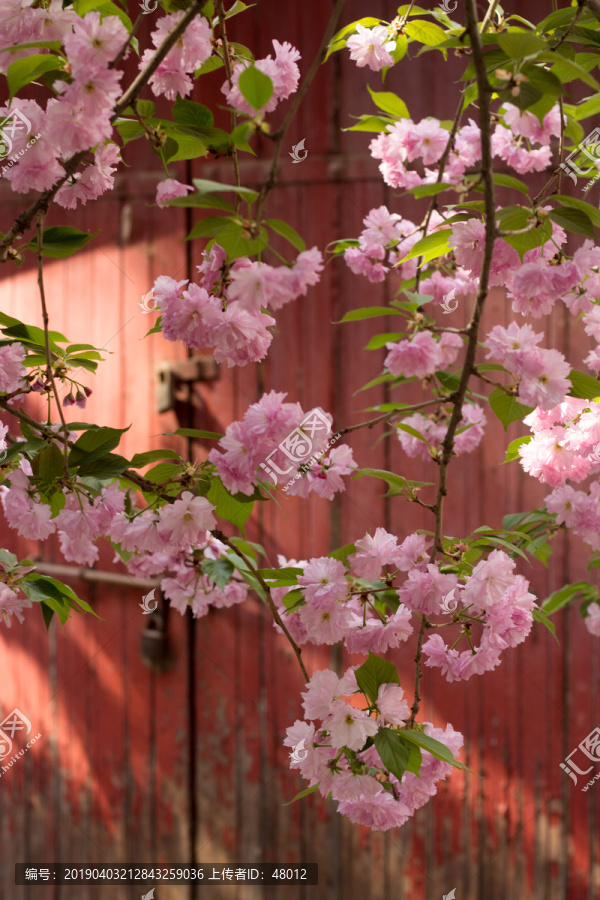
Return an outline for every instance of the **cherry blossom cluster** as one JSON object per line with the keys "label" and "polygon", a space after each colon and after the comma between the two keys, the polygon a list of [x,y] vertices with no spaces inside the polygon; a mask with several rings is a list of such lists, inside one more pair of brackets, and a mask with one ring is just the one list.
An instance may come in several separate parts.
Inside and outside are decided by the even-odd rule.
{"label": "cherry blossom cluster", "polygon": [[502,361],[502,365],[519,380],[518,395],[524,404],[531,406],[539,406],[543,410],[551,410],[563,401],[571,387],[571,382],[567,379],[571,369],[563,354],[554,349],[544,349],[537,346],[545,335],[537,333],[527,324],[519,327],[515,322],[511,322],[507,329],[502,326],[495,326],[487,336],[486,344],[489,349],[488,356]]}
{"label": "cherry blossom cluster", "polygon": [[[502,651],[523,642],[531,630],[533,622],[532,610],[536,607],[535,596],[528,591],[528,581],[522,576],[514,573],[515,563],[503,550],[493,550],[486,560],[479,562],[463,585],[456,582],[454,590],[454,601],[461,619],[459,636],[450,647],[439,634],[431,635],[423,644],[423,654],[427,657],[424,665],[439,668],[448,681],[467,680],[473,675],[491,671],[499,665]],[[473,628],[482,628],[479,646],[475,647],[471,640]],[[460,652],[455,648],[459,641],[466,641],[470,648]],[[434,600],[428,601],[429,609],[422,610],[435,612]]]}
{"label": "cherry blossom cluster", "polygon": [[246,258],[236,259],[230,267],[225,251],[217,244],[213,244],[210,251],[204,251],[204,262],[196,268],[201,276],[200,285],[183,280],[179,282],[168,276],[158,276],[153,287],[153,294],[161,314],[161,327],[164,337],[170,341],[182,341],[189,350],[208,346],[213,347],[216,361],[230,366],[260,361],[265,357],[273,336],[269,328],[275,324],[275,319],[261,310],[266,307],[276,311],[298,297],[306,294],[308,287],[317,283],[323,268],[322,255],[316,248],[300,253],[294,265],[275,267]]}
{"label": "cherry blossom cluster", "polygon": [[[318,409],[306,414],[298,403],[285,402],[286,393],[271,391],[249,407],[242,420],[233,422],[227,427],[225,436],[219,441],[219,449],[212,450],[209,456],[226,488],[233,494],[240,492],[250,496],[260,484],[276,484],[287,482],[287,494],[306,497],[311,491],[326,499],[332,499],[334,493],[345,489],[342,477],[351,473],[356,466],[351,448],[344,444],[328,449],[332,417]],[[310,466],[302,465],[310,458]]]}
{"label": "cherry blossom cluster", "polygon": [[[376,702],[371,702],[359,691],[354,668],[348,668],[341,679],[330,669],[316,671],[308,682],[306,691],[302,694],[305,719],[298,719],[286,731],[284,746],[291,748],[290,768],[299,771],[310,787],[316,786],[324,798],[329,796],[338,803],[338,811],[357,824],[384,831],[403,824],[437,792],[436,784],[450,773],[451,765],[433,757],[427,750],[423,750],[418,776],[406,770],[399,780],[384,764],[373,742],[383,728],[394,734],[402,734],[402,726],[409,715],[409,707],[402,688],[398,683],[384,683],[379,686]],[[422,729],[427,736],[443,743],[456,755],[463,744],[463,736],[448,724],[445,731],[426,722]]]}
{"label": "cherry blossom cluster", "polygon": [[[65,174],[62,162],[76,153],[95,148],[93,163],[81,173],[76,173],[60,188],[55,201],[66,208],[74,208],[78,200],[84,203],[97,197],[113,186],[113,174],[119,158],[117,146],[111,142],[113,108],[121,92],[120,84],[122,73],[109,65],[123,47],[128,37],[126,29],[117,16],[108,16],[101,20],[99,11],[90,11],[83,18],[54,1],[49,10],[31,7],[31,3],[10,4],[13,14],[2,22],[2,46],[36,40],[58,40],[62,43],[68,77],[55,80],[54,89],[57,96],[48,99],[45,110],[35,101],[19,99],[0,109],[0,116],[25,117],[31,127],[14,130],[14,154],[19,160],[5,175],[14,191],[25,193],[30,190],[45,191]],[[0,54],[0,64],[5,72],[14,59],[40,52],[38,48],[10,51]],[[25,151],[30,133],[41,134],[40,139]]]}
{"label": "cherry blossom cluster", "polygon": [[[210,562],[226,556],[226,546],[209,533],[216,525],[214,506],[205,498],[185,490],[177,500],[156,510],[150,507],[126,512],[127,493],[114,483],[107,486],[94,498],[88,497],[83,484],[77,484],[71,492],[64,491],[64,504],[54,517],[50,506],[35,491],[30,463],[22,458],[18,467],[9,473],[0,491],[5,516],[9,526],[26,539],[43,541],[56,532],[64,559],[81,565],[92,566],[99,558],[97,542],[102,537],[109,538],[118,551],[117,560],[124,561],[130,574],[144,577],[163,576],[160,589],[182,615],[190,606],[195,617],[205,615],[211,605],[222,609],[246,599],[248,588],[229,563],[222,578],[217,567],[211,571]],[[0,603],[0,610],[9,625],[12,614],[22,621],[21,611],[30,606],[29,600],[4,586]],[[0,428],[0,445],[5,446],[6,425]]]}
{"label": "cherry blossom cluster", "polygon": [[[417,431],[425,440],[424,441],[399,427],[396,434],[405,453],[412,458],[431,459],[434,452],[439,453],[448,428],[449,414],[440,410],[434,414],[427,416],[417,412],[401,420],[400,425],[405,425]],[[478,403],[464,403],[457,434],[454,439],[453,452],[457,455],[471,452],[478,447],[484,435],[484,430],[487,420],[483,409]]]}
{"label": "cherry blossom cluster", "polygon": [[[22,343],[15,341],[0,347],[0,393],[15,394],[8,400],[12,404],[16,403],[18,395],[32,391],[37,393],[50,392],[52,387],[47,375],[45,366],[31,366],[28,374],[25,364],[27,360],[26,350]],[[67,355],[62,361],[56,362],[53,370],[54,378],[62,383],[68,390],[61,403],[66,407],[75,405],[80,408],[85,408],[92,391],[69,374],[69,367],[77,364],[75,359],[69,360]]]}
{"label": "cherry blossom cluster", "polygon": [[[522,643],[532,627],[535,597],[528,592],[528,582],[522,576],[514,574],[515,562],[503,551],[493,549],[487,560],[480,561],[462,585],[456,575],[428,561],[428,539],[423,535],[414,532],[399,545],[396,537],[379,526],[373,535],[368,534],[355,543],[355,552],[348,557],[348,569],[340,560],[324,557],[298,562],[279,558],[280,565],[301,568],[297,582],[302,591],[302,599],[289,605],[285,598],[292,588],[274,588],[271,596],[285,618],[286,626],[296,643],[332,644],[342,642],[350,653],[384,653],[406,641],[413,632],[411,619],[414,612],[428,617],[452,615],[460,634],[450,649],[439,635],[432,635],[422,649],[428,657],[427,665],[440,667],[448,680],[465,679],[494,668],[499,663],[501,650]],[[382,590],[393,591],[398,607],[392,613],[377,599]],[[471,628],[482,627],[481,645],[475,649],[470,641]],[[459,654],[453,647],[464,637],[470,648]],[[406,579],[396,587],[393,582],[403,572]]]}
{"label": "cherry blossom cluster", "polygon": [[[178,94],[182,97],[186,97],[192,92],[193,86],[192,75],[211,55],[213,50],[212,41],[213,37],[211,25],[206,18],[195,16],[175,45],[167,54],[151,77],[149,84],[155,96],[165,95],[171,101],[176,100]],[[169,32],[185,16],[183,10],[160,18],[156,28],[150,37],[155,48],[160,47]],[[143,71],[150,62],[155,51],[149,48],[142,54],[138,68]]]}
{"label": "cherry blossom cluster", "polygon": [[269,54],[266,58],[255,60],[254,67],[271,79],[273,90],[271,97],[263,107],[257,110],[250,106],[241,92],[239,86],[239,79],[242,72],[250,65],[250,61],[242,59],[234,64],[231,87],[227,81],[221,89],[225,96],[229,105],[236,110],[254,116],[258,113],[272,112],[280,101],[286,99],[297,90],[300,74],[297,62],[301,57],[299,51],[287,42],[281,43],[273,39],[274,57]]}

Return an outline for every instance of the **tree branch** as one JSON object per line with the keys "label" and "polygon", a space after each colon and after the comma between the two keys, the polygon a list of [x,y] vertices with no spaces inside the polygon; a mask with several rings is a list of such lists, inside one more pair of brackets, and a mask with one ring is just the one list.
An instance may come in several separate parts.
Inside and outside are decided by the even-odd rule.
{"label": "tree branch", "polygon": [[[15,253],[11,251],[14,240],[29,230],[38,213],[46,214],[58,191],[73,174],[88,154],[90,149],[75,154],[63,163],[65,174],[53,186],[42,193],[16,220],[0,242],[0,262],[4,262]],[[114,107],[112,122],[137,98],[162,61],[203,5],[202,0],[196,0],[186,12],[182,19],[171,29],[147,66],[136,78]]]}
{"label": "tree branch", "polygon": [[282,148],[283,138],[318,70],[325,57],[328,45],[334,32],[346,0],[336,0],[336,2],[317,53],[306,76],[303,80],[281,125],[270,137],[276,141],[275,150],[267,179],[262,188],[257,207],[256,221],[260,222],[264,209],[266,198],[275,185],[276,181],[276,172]]}
{"label": "tree branch", "polygon": [[302,650],[296,643],[290,634],[272,598],[270,588],[258,570],[251,561],[222,531],[215,529],[210,533],[215,537],[230,548],[240,557],[241,557],[259,583],[264,592],[269,607],[274,619],[281,629],[293,649],[306,682],[310,680],[302,658]]}

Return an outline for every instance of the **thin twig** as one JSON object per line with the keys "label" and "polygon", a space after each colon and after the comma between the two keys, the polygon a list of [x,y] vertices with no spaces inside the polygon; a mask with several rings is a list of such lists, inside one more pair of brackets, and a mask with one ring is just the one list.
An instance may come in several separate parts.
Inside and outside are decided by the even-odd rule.
{"label": "thin twig", "polygon": [[[45,191],[18,217],[0,242],[0,262],[5,262],[11,255],[11,248],[15,239],[30,229],[38,213],[46,214],[58,191],[73,174],[90,151],[86,150],[76,153],[63,163],[65,174],[50,188]],[[162,61],[203,5],[202,0],[196,0],[183,17],[169,32],[149,63],[125,92],[114,108],[112,122],[137,98]]]}
{"label": "thin twig", "polygon": [[277,168],[282,148],[283,138],[318,70],[325,57],[328,45],[334,32],[346,0],[337,0],[316,55],[307,74],[301,83],[281,126],[270,136],[276,143],[270,169],[266,182],[263,184],[258,202],[256,219],[259,223],[262,217],[267,196],[275,185]]}
{"label": "thin twig", "polygon": [[485,33],[491,22],[499,2],[499,0],[492,0],[484,18],[482,23],[481,34]]}
{"label": "thin twig", "polygon": [[221,531],[217,529],[210,533],[219,540],[235,552],[246,564],[263,589],[268,604],[273,617],[283,632],[294,651],[306,682],[309,682],[309,676],[302,658],[302,650],[296,643],[289,632],[272,598],[270,588],[258,570],[246,555]]}
{"label": "thin twig", "polygon": [[46,304],[43,276],[43,229],[44,215],[40,212],[37,223],[37,251],[38,273],[38,285],[41,299],[46,361],[46,378],[51,384],[62,425],[64,448],[64,469],[65,479],[69,478],[68,465],[68,455],[69,451],[68,440],[68,428],[65,418],[54,376],[49,334],[49,317]]}
{"label": "thin twig", "polygon": [[439,405],[450,402],[450,397],[445,397],[441,398],[435,398],[415,404],[405,406],[400,409],[386,412],[370,420],[340,429],[335,432],[341,436],[363,428],[370,428],[382,421],[391,419],[396,416],[421,409],[431,405]]}
{"label": "thin twig", "polygon": [[[219,20],[220,34],[223,50],[223,60],[230,90],[233,85],[232,76],[231,61],[225,21],[226,21],[223,0],[216,0],[216,10]],[[232,156],[235,180],[236,186],[241,187],[238,153],[236,145],[232,142]],[[233,131],[236,126],[237,118],[235,111],[231,112],[231,126]],[[240,195],[235,193],[235,213],[238,209],[240,200]]]}
{"label": "thin twig", "polygon": [[[474,371],[480,321],[487,293],[494,243],[496,235],[495,206],[490,126],[489,103],[491,89],[487,78],[477,17],[476,0],[465,0],[466,26],[470,39],[479,97],[479,123],[481,134],[482,158],[482,174],[485,192],[485,242],[477,295],[471,319],[467,328],[469,335],[459,386],[452,399],[453,407],[447,431],[442,446],[442,453],[439,466],[438,490],[434,505],[435,525],[433,545],[429,563],[434,563],[442,544],[443,502],[447,492],[447,474],[454,447],[454,438],[462,416],[462,410],[470,379]],[[423,616],[417,642],[415,660],[416,668],[414,697],[408,727],[412,726],[420,706],[421,657],[423,640],[428,626],[427,618]]]}

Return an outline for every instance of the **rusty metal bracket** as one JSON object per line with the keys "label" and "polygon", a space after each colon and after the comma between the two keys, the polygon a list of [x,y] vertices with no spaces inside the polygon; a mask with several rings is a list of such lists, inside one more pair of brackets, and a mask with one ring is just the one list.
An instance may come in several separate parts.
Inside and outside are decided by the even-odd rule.
{"label": "rusty metal bracket", "polygon": [[219,378],[218,365],[212,356],[196,356],[181,360],[164,360],[155,365],[155,391],[157,412],[162,413],[175,409],[179,391],[185,385],[213,381]]}

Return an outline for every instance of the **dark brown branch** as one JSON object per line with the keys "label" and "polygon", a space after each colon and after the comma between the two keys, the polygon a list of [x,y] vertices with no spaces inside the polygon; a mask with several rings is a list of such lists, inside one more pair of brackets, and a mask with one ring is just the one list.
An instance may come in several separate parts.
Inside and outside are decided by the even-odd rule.
{"label": "dark brown branch", "polygon": [[335,32],[336,27],[346,0],[336,0],[336,2],[317,53],[306,76],[302,81],[298,90],[281,126],[270,137],[276,141],[275,149],[269,173],[266,181],[262,187],[258,203],[256,219],[260,222],[262,217],[267,196],[276,184],[276,172],[281,153],[284,136],[317,72],[325,57],[328,45]]}
{"label": "dark brown branch", "polygon": [[272,598],[270,588],[258,570],[248,558],[222,531],[215,529],[211,533],[215,537],[235,552],[240,557],[241,557],[259,583],[265,594],[266,600],[273,617],[283,632],[287,639],[293,649],[306,682],[310,680],[302,658],[302,650],[296,643],[290,634]]}
{"label": "dark brown branch", "polygon": [[[17,218],[0,243],[0,262],[5,262],[11,255],[13,241],[30,229],[38,213],[46,214],[58,191],[73,174],[90,151],[86,150],[75,154],[63,163],[65,174],[50,188],[45,191]],[[136,78],[114,107],[112,123],[139,95],[164,58],[195,16],[201,9],[203,4],[202,0],[195,0],[194,4],[188,9],[182,19],[171,29],[147,66]]]}

